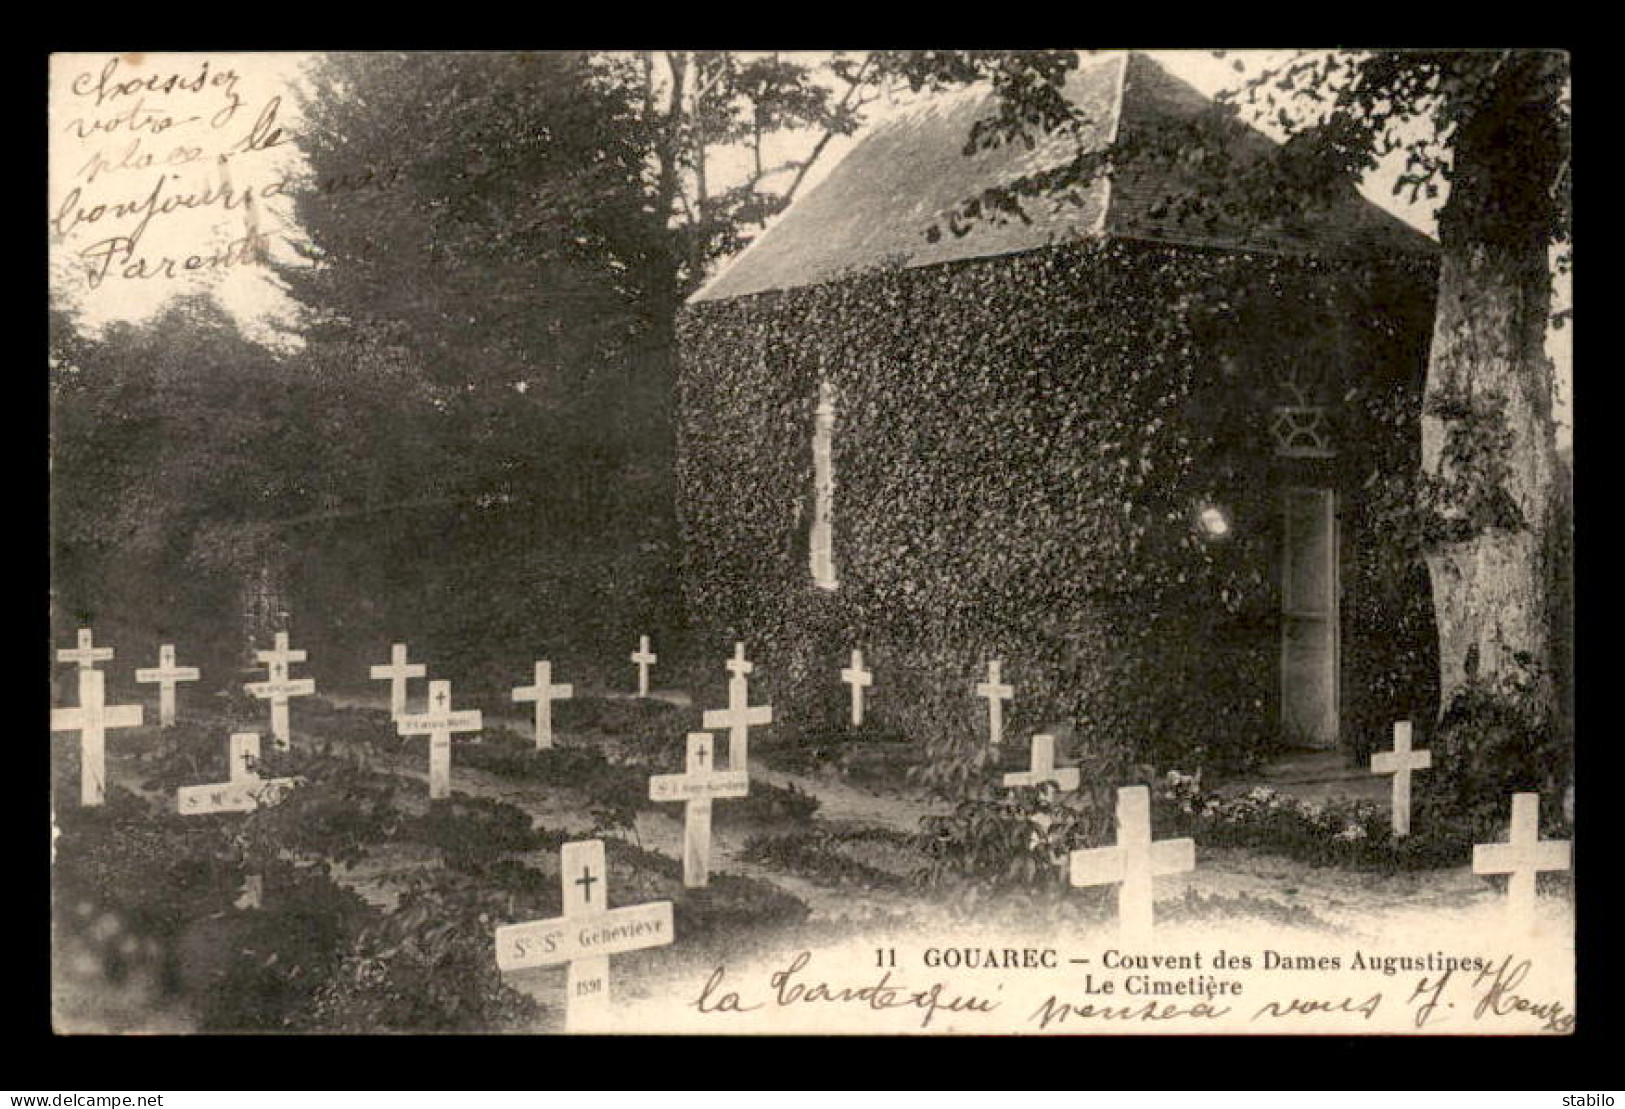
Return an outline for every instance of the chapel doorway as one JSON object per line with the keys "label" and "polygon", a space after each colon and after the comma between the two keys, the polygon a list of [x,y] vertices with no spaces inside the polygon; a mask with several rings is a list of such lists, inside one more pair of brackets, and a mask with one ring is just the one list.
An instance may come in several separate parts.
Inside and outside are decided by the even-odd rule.
{"label": "chapel doorway", "polygon": [[1333,489],[1314,487],[1288,487],[1282,490],[1283,529],[1282,570],[1281,722],[1285,740],[1293,747],[1335,748],[1339,738],[1339,587],[1337,497]]}

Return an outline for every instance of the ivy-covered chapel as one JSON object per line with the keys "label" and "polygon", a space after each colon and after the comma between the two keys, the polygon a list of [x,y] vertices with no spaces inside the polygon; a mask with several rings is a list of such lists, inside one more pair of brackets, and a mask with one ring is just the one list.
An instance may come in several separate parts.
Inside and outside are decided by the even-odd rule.
{"label": "ivy-covered chapel", "polygon": [[1084,64],[1065,88],[1086,121],[1085,134],[966,153],[966,137],[992,101],[986,89],[933,98],[870,129],[831,172],[693,296],[680,323],[678,470],[687,605],[720,649],[746,639],[784,719],[817,725],[840,715],[836,669],[855,647],[875,670],[872,715],[937,752],[975,742],[977,675],[996,657],[1016,691],[1009,726],[1030,731],[1066,720],[1078,738],[1160,766],[1234,761],[1284,746],[1369,751],[1397,718],[1430,718],[1437,680],[1426,571],[1383,512],[1418,467],[1418,415],[1433,313],[1436,244],[1351,191],[1332,205],[1260,223],[1199,206],[1205,176],[1276,154],[1272,139],[1232,121],[1224,153],[1127,160],[1067,194],[1026,200],[1020,218],[955,220],[965,200],[1075,157],[1077,144],[1167,150],[1211,117],[1209,100],[1139,53]]}

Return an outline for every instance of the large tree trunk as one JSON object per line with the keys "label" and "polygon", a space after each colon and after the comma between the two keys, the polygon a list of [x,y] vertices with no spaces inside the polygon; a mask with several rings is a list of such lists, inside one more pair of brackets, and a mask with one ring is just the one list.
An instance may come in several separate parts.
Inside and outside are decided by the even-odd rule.
{"label": "large tree trunk", "polygon": [[1553,626],[1562,627],[1554,551],[1568,520],[1561,510],[1552,402],[1553,366],[1543,350],[1551,295],[1548,256],[1553,181],[1561,170],[1564,145],[1552,96],[1548,56],[1530,55],[1495,59],[1487,75],[1490,88],[1457,135],[1452,192],[1440,220],[1443,261],[1422,428],[1423,468],[1431,493],[1424,499],[1437,529],[1427,551],[1439,634],[1442,706],[1447,709],[1464,684],[1475,677],[1493,686],[1505,679],[1531,680],[1547,721],[1559,720]]}

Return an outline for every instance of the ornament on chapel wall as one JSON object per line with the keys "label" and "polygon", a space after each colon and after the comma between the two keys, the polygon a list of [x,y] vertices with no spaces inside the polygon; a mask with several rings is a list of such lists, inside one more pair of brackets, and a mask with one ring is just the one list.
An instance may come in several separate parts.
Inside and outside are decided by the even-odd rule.
{"label": "ornament on chapel wall", "polygon": [[1273,407],[1270,428],[1277,457],[1328,458],[1335,456],[1330,415],[1326,397],[1324,375],[1298,366],[1281,369],[1276,376],[1275,395],[1277,402]]}

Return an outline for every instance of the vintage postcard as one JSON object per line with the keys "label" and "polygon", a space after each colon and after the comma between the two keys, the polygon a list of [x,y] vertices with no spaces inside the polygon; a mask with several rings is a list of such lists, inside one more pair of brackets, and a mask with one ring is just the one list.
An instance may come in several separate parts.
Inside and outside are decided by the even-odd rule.
{"label": "vintage postcard", "polygon": [[1039,50],[59,53],[49,58],[52,1025],[58,1033],[1290,1034],[1563,1035],[1576,1030],[1573,665],[1570,59],[1550,50],[1306,50]]}

